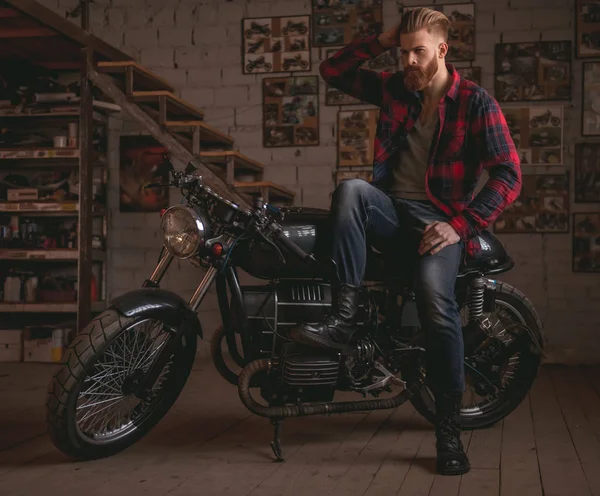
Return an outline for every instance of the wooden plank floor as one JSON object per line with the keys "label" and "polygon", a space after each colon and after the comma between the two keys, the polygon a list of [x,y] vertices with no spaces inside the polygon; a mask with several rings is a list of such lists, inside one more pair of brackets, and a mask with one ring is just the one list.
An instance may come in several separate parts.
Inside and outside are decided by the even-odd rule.
{"label": "wooden plank floor", "polygon": [[38,496],[54,489],[63,496],[209,495],[270,496],[317,495],[346,496],[428,495],[435,496],[551,496],[600,495],[600,368],[543,367],[530,395],[508,418],[490,429],[464,433],[463,439],[471,459],[472,471],[461,477],[442,477],[435,474],[435,451],[433,429],[408,403],[394,410],[285,420],[283,433],[284,463],[275,463],[269,444],[273,432],[269,422],[246,411],[239,401],[236,388],[221,379],[208,361],[198,361],[183,393],[173,409],[147,437],[128,450],[109,459],[74,464],[54,449],[45,435],[43,404],[46,386],[54,366],[39,364],[0,364],[0,496]]}

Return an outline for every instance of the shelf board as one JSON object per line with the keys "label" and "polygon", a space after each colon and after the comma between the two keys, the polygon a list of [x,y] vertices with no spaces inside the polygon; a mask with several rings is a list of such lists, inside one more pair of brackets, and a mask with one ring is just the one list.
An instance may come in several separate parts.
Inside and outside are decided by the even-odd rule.
{"label": "shelf board", "polygon": [[[37,159],[0,159],[0,170],[7,171],[24,168],[31,169],[78,168],[79,166],[79,159],[47,159],[43,160]],[[97,160],[92,163],[94,168],[105,168],[107,164],[105,160]]]}
{"label": "shelf board", "polygon": [[18,148],[0,148],[0,160],[53,159],[59,159],[63,160],[68,159],[80,159],[80,148],[54,148],[48,147],[30,148],[20,147]]}
{"label": "shelf board", "polygon": [[[0,304],[0,313],[77,313],[77,302],[53,302],[31,303],[16,303],[4,302]],[[105,302],[99,301],[101,302],[92,302],[92,312],[102,312],[106,307]]]}
{"label": "shelf board", "polygon": [[[37,118],[42,118],[45,120],[51,120],[54,118],[63,120],[66,118],[74,118],[79,119],[80,115],[80,110],[74,111],[47,112],[28,112],[28,111],[17,113],[11,113],[9,114],[0,112],[0,121],[5,119],[10,120],[23,120]],[[107,117],[99,112],[95,111],[93,113],[93,119],[98,123],[107,123]]]}
{"label": "shelf board", "polygon": [[[8,249],[0,249],[0,260],[10,260],[51,261],[74,260],[78,260],[78,249],[52,249],[46,250]],[[105,252],[98,250],[92,250],[92,259],[95,261],[104,261],[106,258]]]}
{"label": "shelf board", "polygon": [[[0,202],[0,213],[24,213],[49,214],[78,215],[79,211],[79,206],[78,202],[51,202],[26,201],[22,202]],[[93,216],[101,216],[106,213],[103,211],[97,211],[92,213]]]}

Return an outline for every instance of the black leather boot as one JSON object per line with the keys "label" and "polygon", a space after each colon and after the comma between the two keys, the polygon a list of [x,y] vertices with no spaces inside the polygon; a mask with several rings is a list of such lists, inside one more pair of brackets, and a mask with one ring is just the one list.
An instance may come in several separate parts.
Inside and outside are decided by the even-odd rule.
{"label": "black leather boot", "polygon": [[459,420],[462,397],[462,393],[445,393],[436,398],[436,437],[437,459],[437,472],[442,475],[460,475],[466,473],[470,470],[470,464],[460,438],[460,429]]}
{"label": "black leather boot", "polygon": [[317,324],[303,324],[290,330],[289,336],[294,342],[314,347],[336,349],[346,353],[353,353],[353,348],[347,344],[354,332],[357,319],[357,314],[359,303],[359,287],[341,284],[336,288],[332,286],[333,295],[331,311],[326,316],[323,321]]}

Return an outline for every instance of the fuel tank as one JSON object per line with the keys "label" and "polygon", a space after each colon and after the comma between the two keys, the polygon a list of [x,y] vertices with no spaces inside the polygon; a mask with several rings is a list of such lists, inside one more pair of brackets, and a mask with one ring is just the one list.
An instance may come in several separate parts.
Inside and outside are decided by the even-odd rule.
{"label": "fuel tank", "polygon": [[[286,262],[280,260],[273,247],[264,242],[246,241],[236,249],[235,260],[237,266],[254,277],[264,279],[303,279],[328,280],[332,274],[325,271],[324,267],[329,265],[331,246],[331,231],[328,219],[329,210],[303,207],[281,207],[286,217],[279,223],[283,226],[285,235],[290,238],[308,254],[313,254],[317,260],[324,262],[322,266],[316,266],[305,263],[292,254],[282,249]],[[472,273],[495,274],[510,270],[514,264],[501,242],[494,234],[487,230],[477,235],[481,249],[477,255],[464,257],[461,265],[459,277]],[[368,242],[365,281],[381,281],[401,274],[390,274],[390,271],[399,271],[395,263],[390,263],[390,253],[386,257]]]}
{"label": "fuel tank", "polygon": [[[279,258],[274,248],[263,242],[259,243],[254,241],[246,246],[240,246],[236,251],[235,259],[236,265],[254,277],[266,279],[278,278],[283,279],[291,278],[296,279],[322,279],[326,276],[321,269],[303,262],[293,254],[282,250],[286,260],[284,264]],[[280,223],[284,229],[284,234],[293,241],[308,254],[312,254],[319,260],[325,259],[329,257],[331,237],[330,230],[327,225],[329,211],[325,209],[298,207],[280,207],[286,217]]]}

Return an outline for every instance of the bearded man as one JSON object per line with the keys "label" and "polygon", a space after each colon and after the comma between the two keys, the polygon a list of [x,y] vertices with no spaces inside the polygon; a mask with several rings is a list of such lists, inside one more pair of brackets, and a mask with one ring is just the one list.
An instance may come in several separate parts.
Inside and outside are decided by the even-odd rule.
{"label": "bearded man", "polygon": [[[337,269],[334,279],[332,310],[320,324],[302,324],[290,331],[290,338],[298,343],[348,352],[352,350],[352,336],[356,324],[359,288],[363,280],[369,239],[387,240],[386,251],[391,250],[413,277],[419,317],[426,339],[427,381],[435,397],[436,409],[437,471],[442,475],[464,474],[471,468],[460,439],[459,417],[464,389],[464,355],[461,323],[454,292],[457,275],[465,253],[474,254],[479,249],[476,234],[488,226],[518,197],[521,187],[520,161],[504,117],[496,100],[481,87],[461,77],[453,66],[446,62],[449,21],[445,14],[426,8],[416,8],[403,15],[399,25],[383,33],[356,40],[321,64],[320,73],[328,84],[360,100],[381,108],[374,144],[373,179],[371,183],[360,180],[342,181],[333,194],[330,215],[332,230],[332,259]],[[404,70],[396,73],[374,72],[360,66],[398,44],[400,48]],[[484,169],[490,177],[476,196],[475,191]]]}

